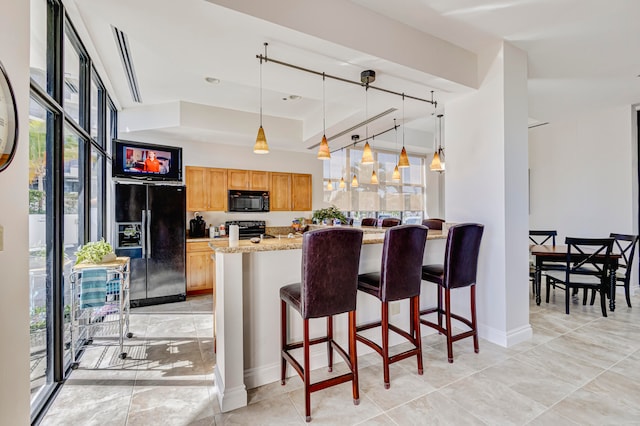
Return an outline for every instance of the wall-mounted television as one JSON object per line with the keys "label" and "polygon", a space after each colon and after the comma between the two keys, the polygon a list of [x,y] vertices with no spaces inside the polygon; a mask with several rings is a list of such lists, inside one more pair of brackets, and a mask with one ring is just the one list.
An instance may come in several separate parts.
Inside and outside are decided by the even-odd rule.
{"label": "wall-mounted television", "polygon": [[182,148],[121,140],[114,139],[113,146],[112,176],[115,178],[124,178],[153,181],[182,181]]}

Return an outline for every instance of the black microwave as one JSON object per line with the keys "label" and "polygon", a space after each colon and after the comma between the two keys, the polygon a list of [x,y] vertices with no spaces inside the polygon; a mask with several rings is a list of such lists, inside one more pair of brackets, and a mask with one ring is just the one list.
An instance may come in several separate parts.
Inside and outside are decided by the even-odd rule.
{"label": "black microwave", "polygon": [[228,190],[228,212],[269,212],[269,191],[256,191],[234,190]]}

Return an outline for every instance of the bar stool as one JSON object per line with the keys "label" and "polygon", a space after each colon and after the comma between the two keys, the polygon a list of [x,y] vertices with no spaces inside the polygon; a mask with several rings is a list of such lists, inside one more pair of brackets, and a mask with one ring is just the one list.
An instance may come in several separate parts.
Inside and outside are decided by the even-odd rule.
{"label": "bar stool", "polygon": [[[377,327],[382,327],[382,347],[360,334],[356,335],[357,340],[369,346],[381,355],[383,359],[383,365],[384,385],[387,390],[390,386],[389,371],[390,364],[415,355],[417,356],[418,374],[423,375],[422,351],[420,329],[419,302],[421,279],[421,269],[428,231],[426,227],[419,225],[403,225],[389,228],[385,234],[380,272],[362,274],[358,276],[358,289],[377,298],[382,302],[381,309],[381,320],[371,323],[357,326],[358,332]],[[410,327],[408,333],[394,325],[389,323],[389,302],[410,298]],[[405,338],[414,345],[412,349],[389,357],[389,329]]]}
{"label": "bar stool", "polygon": [[[280,287],[281,309],[281,384],[285,385],[287,360],[304,381],[305,399],[305,413],[307,422],[311,420],[310,409],[310,393],[352,380],[353,404],[359,404],[356,344],[356,306],[358,270],[363,237],[363,230],[339,227],[309,231],[303,234],[302,257],[302,282]],[[334,349],[344,359],[349,369],[348,373],[313,383],[310,382],[309,346],[327,342],[328,370],[332,371]],[[348,312],[349,332],[349,355],[333,339],[333,315]],[[287,304],[299,312],[303,320],[303,341],[287,342]],[[309,319],[327,317],[326,336],[312,339],[309,336]],[[290,351],[299,348],[303,348],[303,366],[293,357]]]}
{"label": "bar stool", "polygon": [[442,227],[445,221],[442,219],[434,218],[430,218],[432,219],[423,219],[422,221],[422,225],[427,227],[431,230],[442,230]]}
{"label": "bar stool", "polygon": [[382,220],[381,226],[382,228],[386,228],[400,225],[401,221],[400,219],[396,218],[386,218]]}
{"label": "bar stool", "polygon": [[377,226],[377,219],[375,218],[363,218],[361,222],[361,226]]}
{"label": "bar stool", "polygon": [[[430,264],[422,267],[422,280],[438,284],[437,307],[419,311],[421,316],[437,312],[438,318],[437,324],[421,317],[420,323],[433,328],[446,335],[447,341],[448,362],[453,363],[453,357],[452,342],[468,337],[473,337],[475,353],[479,352],[477,329],[475,294],[475,288],[477,271],[478,256],[484,225],[467,223],[455,225],[449,228],[446,244],[444,264]],[[470,287],[471,320],[451,312],[450,293],[452,288]],[[458,320],[471,329],[453,336],[451,318]],[[445,293],[444,298],[444,308],[442,304],[442,292],[443,288]],[[445,327],[442,326],[442,315],[445,315]]]}

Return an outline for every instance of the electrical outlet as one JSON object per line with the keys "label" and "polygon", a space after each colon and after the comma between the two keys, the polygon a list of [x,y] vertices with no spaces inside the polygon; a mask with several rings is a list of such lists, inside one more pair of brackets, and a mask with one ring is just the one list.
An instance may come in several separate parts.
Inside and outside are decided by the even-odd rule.
{"label": "electrical outlet", "polygon": [[389,310],[391,316],[400,314],[400,303],[396,301],[397,302],[390,302]]}

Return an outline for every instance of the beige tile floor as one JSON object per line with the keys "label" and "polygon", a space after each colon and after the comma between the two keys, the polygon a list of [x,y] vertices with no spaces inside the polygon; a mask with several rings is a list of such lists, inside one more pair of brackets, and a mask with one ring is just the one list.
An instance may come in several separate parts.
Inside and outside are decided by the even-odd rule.
{"label": "beige tile floor", "polygon": [[[534,333],[532,340],[510,348],[505,348],[480,340],[480,354],[474,354],[470,338],[454,344],[455,363],[447,364],[443,336],[432,334],[424,339],[424,376],[416,375],[415,358],[391,365],[391,389],[383,389],[381,378],[381,362],[377,354],[361,356],[359,362],[361,403],[353,406],[349,383],[312,394],[312,424],[415,425],[437,424],[452,425],[605,425],[640,424],[640,294],[633,297],[634,308],[627,308],[623,296],[619,293],[617,310],[604,319],[597,305],[584,307],[574,299],[570,315],[564,315],[564,294],[558,289],[549,305],[531,305],[530,320]],[[249,406],[229,413],[220,413],[213,384],[212,296],[199,296],[180,303],[133,309],[131,319],[134,338],[127,342],[128,359],[120,360],[114,340],[98,339],[86,349],[78,369],[73,372],[42,421],[41,425],[211,425],[304,424],[304,399],[301,380],[292,377],[284,387],[277,383],[249,390]],[[316,376],[328,374],[317,370]]]}

